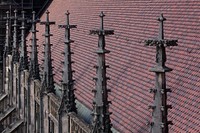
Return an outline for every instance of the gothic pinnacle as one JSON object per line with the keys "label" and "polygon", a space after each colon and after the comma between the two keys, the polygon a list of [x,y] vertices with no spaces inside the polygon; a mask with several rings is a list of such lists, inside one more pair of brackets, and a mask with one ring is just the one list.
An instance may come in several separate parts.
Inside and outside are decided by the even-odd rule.
{"label": "gothic pinnacle", "polygon": [[106,66],[105,54],[108,53],[109,53],[109,51],[105,49],[105,36],[114,34],[114,31],[112,30],[104,30],[103,21],[104,16],[105,16],[103,12],[101,12],[100,17],[101,21],[100,26],[100,30],[92,30],[91,29],[90,34],[97,34],[99,37],[98,44],[98,48],[96,52],[97,54],[97,66],[94,68],[98,69],[96,71],[97,75],[95,79],[96,84],[96,88],[97,89],[93,90],[94,94],[93,109],[93,132],[96,133],[110,133],[112,132],[111,129],[112,126],[110,118],[109,105],[112,102],[108,101],[108,93],[111,90],[107,89],[107,84],[106,69],[109,66]]}
{"label": "gothic pinnacle", "polygon": [[21,41],[20,56],[20,66],[21,70],[25,70],[28,69],[28,61],[27,48],[26,44],[25,29],[26,31],[25,22],[26,20],[25,15],[25,11],[22,11],[21,14],[22,14],[21,23],[21,28],[20,26],[21,32]]}
{"label": "gothic pinnacle", "polygon": [[13,30],[14,28],[13,33],[13,49],[12,53],[13,57],[13,61],[14,63],[19,61],[19,52],[18,37],[18,26],[17,22],[18,24],[17,10],[14,10],[14,19],[13,17],[14,21],[13,28],[14,26]]}
{"label": "gothic pinnacle", "polygon": [[69,14],[70,14],[67,10],[66,17],[66,25],[59,25],[60,28],[65,28],[65,39],[64,44],[65,42],[64,51],[64,60],[63,65],[64,63],[63,72],[63,78],[62,82],[63,86],[63,96],[62,100],[64,100],[65,108],[67,112],[73,112],[77,113],[76,105],[75,101],[75,97],[73,85],[74,81],[73,78],[72,61],[71,56],[71,46],[70,46],[73,41],[70,38],[70,29],[72,28],[76,28],[76,25],[70,25],[69,22]]}
{"label": "gothic pinnacle", "polygon": [[11,37],[10,24],[10,13],[8,10],[6,13],[6,18],[5,16],[6,22],[6,41],[4,49],[4,53],[7,57],[8,54],[11,54],[11,45],[10,47],[11,43],[10,45],[11,41]]}
{"label": "gothic pinnacle", "polygon": [[152,109],[152,124],[150,124],[152,133],[169,133],[168,124],[172,122],[168,121],[168,109],[171,109],[172,107],[171,105],[167,105],[167,92],[171,92],[171,90],[166,88],[166,77],[165,73],[168,72],[172,71],[172,69],[165,66],[166,58],[166,53],[165,48],[168,46],[177,46],[177,40],[165,40],[164,37],[164,21],[166,20],[163,16],[163,14],[162,13],[158,19],[160,27],[159,30],[159,35],[157,40],[147,40],[145,41],[145,45],[150,46],[156,46],[156,53],[157,51],[156,58],[156,66],[151,69],[150,70],[150,71],[155,72],[155,87],[154,89],[150,89],[149,93],[153,93],[154,97],[154,99],[153,104],[149,106],[149,109]]}
{"label": "gothic pinnacle", "polygon": [[45,81],[45,85],[44,85],[46,90],[44,90],[48,92],[52,92],[56,91],[54,89],[54,84],[53,71],[51,55],[51,49],[50,36],[52,36],[52,34],[50,34],[50,25],[52,25],[56,23],[54,22],[49,21],[49,11],[47,11],[46,14],[46,21],[40,22],[41,25],[45,25],[45,34],[42,35],[45,36],[45,42],[44,47],[45,45],[44,56],[44,62],[43,77],[42,81]]}
{"label": "gothic pinnacle", "polygon": [[32,14],[33,15],[32,18],[32,30],[31,28],[32,36],[31,40],[32,42],[31,52],[30,67],[30,71],[32,72],[30,72],[33,79],[38,79],[40,80],[39,70],[38,57],[37,52],[38,54],[37,47],[37,43],[36,32],[38,32],[36,29],[36,23],[40,21],[38,20],[36,20],[35,15],[35,11],[33,11]]}

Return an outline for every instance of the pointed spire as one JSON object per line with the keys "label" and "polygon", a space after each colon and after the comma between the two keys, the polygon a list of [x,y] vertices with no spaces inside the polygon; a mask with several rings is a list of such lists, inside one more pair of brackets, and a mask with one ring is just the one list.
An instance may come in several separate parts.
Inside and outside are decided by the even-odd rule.
{"label": "pointed spire", "polygon": [[159,33],[159,40],[163,40],[164,38],[164,21],[166,21],[166,17],[165,19],[162,13],[158,19],[159,23],[160,21],[159,26],[160,24]]}
{"label": "pointed spire", "polygon": [[50,25],[55,24],[55,22],[53,22],[49,21],[49,12],[47,9],[46,16],[46,21],[40,22],[41,25],[45,25],[45,34],[42,36],[45,36],[45,42],[44,46],[45,44],[44,59],[44,64],[43,77],[42,81],[45,81],[45,87],[46,85],[45,89],[47,89],[44,91],[50,92],[54,92],[54,85],[53,70],[52,66],[51,51],[51,45],[53,44],[50,44],[50,36],[52,36],[52,34],[50,34]]}
{"label": "pointed spire", "polygon": [[26,28],[25,25],[26,27],[25,22],[26,20],[25,15],[25,11],[21,11],[22,18],[20,19],[21,21],[21,28],[20,26],[21,32],[21,41],[20,56],[20,69],[21,71],[24,70],[28,69],[28,59],[27,50],[26,41],[25,32]]}
{"label": "pointed spire", "polygon": [[14,10],[14,19],[13,17],[14,21],[13,28],[14,26],[13,35],[13,53],[12,51],[13,61],[14,63],[19,61],[19,53],[18,38],[18,32],[17,34],[18,30],[17,32],[18,27],[17,22],[18,24],[17,20],[18,22],[17,11],[18,10]]}
{"label": "pointed spire", "polygon": [[3,18],[6,19],[6,36],[4,48],[3,53],[2,67],[3,69],[2,75],[3,74],[1,82],[2,85],[0,86],[2,86],[1,93],[6,91],[5,84],[4,82],[6,82],[6,57],[7,57],[9,53],[10,39],[10,13],[8,10],[6,13],[6,17]]}
{"label": "pointed spire", "polygon": [[36,23],[40,21],[38,20],[36,20],[35,15],[35,11],[32,12],[33,17],[32,15],[32,22],[31,20],[32,24],[32,30],[31,28],[32,35],[31,42],[32,40],[31,52],[30,67],[30,73],[32,78],[35,79],[39,79],[40,81],[39,69],[38,56],[37,43],[36,32],[38,32],[36,29]]}
{"label": "pointed spire", "polygon": [[105,15],[104,15],[102,11],[100,15],[101,21],[100,30],[93,30],[89,32],[92,34],[98,34],[99,38],[98,44],[98,48],[96,52],[98,56],[96,70],[97,68],[97,77],[93,79],[97,80],[96,81],[96,88],[97,89],[93,90],[94,94],[93,111],[93,132],[96,133],[110,133],[112,132],[111,129],[112,126],[110,118],[109,105],[112,102],[108,101],[108,93],[111,90],[107,89],[107,80],[110,78],[106,77],[106,68],[109,66],[106,66],[105,54],[108,53],[109,53],[109,51],[105,49],[105,35],[110,35],[114,34],[114,31],[112,30],[104,30],[103,23],[103,19]]}
{"label": "pointed spire", "polygon": [[70,46],[73,41],[70,38],[70,30],[71,28],[75,28],[78,26],[74,25],[70,25],[69,22],[69,14],[70,14],[67,10],[66,17],[66,25],[59,25],[59,28],[65,28],[65,37],[64,56],[64,60],[63,75],[63,82],[62,80],[63,88],[63,93],[62,102],[64,105],[63,109],[66,109],[66,112],[73,112],[77,113],[76,105],[75,101],[75,97],[73,85],[74,83],[73,76],[72,63],[71,54],[72,54],[71,50],[71,46]]}
{"label": "pointed spire", "polygon": [[8,10],[6,13],[6,19],[5,17],[6,21],[6,41],[4,50],[4,54],[7,56],[9,54],[11,54],[11,45],[10,47],[11,39],[10,24],[10,13]]}
{"label": "pointed spire", "polygon": [[171,121],[168,121],[168,109],[172,109],[171,105],[167,105],[167,92],[171,92],[171,90],[166,88],[166,74],[164,73],[172,71],[172,69],[165,66],[166,58],[166,53],[165,48],[168,46],[177,46],[177,40],[165,40],[164,37],[164,30],[163,25],[165,20],[166,20],[163,16],[163,14],[161,14],[161,15],[158,19],[158,20],[160,23],[159,35],[157,40],[147,40],[145,41],[145,45],[150,46],[156,46],[156,66],[151,69],[150,70],[150,71],[155,72],[155,87],[154,89],[150,89],[150,93],[153,93],[154,97],[153,101],[154,100],[152,105],[149,105],[149,109],[153,110],[152,111],[152,122],[150,122],[151,130],[152,133],[167,133],[169,132],[168,127],[169,124],[173,124],[172,123]]}

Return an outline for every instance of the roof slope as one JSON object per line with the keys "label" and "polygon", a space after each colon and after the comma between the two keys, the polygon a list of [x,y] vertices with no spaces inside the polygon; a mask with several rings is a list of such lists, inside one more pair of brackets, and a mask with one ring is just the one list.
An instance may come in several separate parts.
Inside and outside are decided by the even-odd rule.
{"label": "roof slope", "polygon": [[[48,9],[50,12],[50,20],[56,21],[56,25],[51,27],[51,31],[54,35],[51,40],[53,44],[52,49],[52,57],[54,60],[53,64],[55,67],[55,79],[58,84],[61,77],[60,70],[63,66],[59,62],[64,60],[62,53],[64,45],[64,30],[58,29],[58,24],[65,24],[65,17],[64,13],[69,10],[71,14],[70,16],[71,24],[75,24],[79,27],[71,32],[71,38],[76,41],[72,46],[72,50],[74,51],[73,60],[74,61],[73,68],[76,72],[74,76],[76,80],[76,94],[77,98],[90,108],[92,108],[92,103],[93,95],[91,91],[95,86],[91,78],[95,77],[95,70],[93,67],[96,63],[96,56],[94,52],[97,47],[97,37],[89,35],[89,30],[95,28],[99,28],[100,20],[98,16],[100,11],[104,11],[106,15],[105,20],[105,27],[110,28],[115,30],[115,35],[106,38],[107,48],[111,52],[107,57],[107,63],[111,68],[107,70],[108,75],[111,79],[108,84],[108,88],[112,90],[109,97],[112,102],[111,109],[113,113],[111,116],[113,125],[121,132],[126,133],[142,133],[149,132],[147,121],[151,120],[151,110],[148,110],[148,105],[153,102],[152,94],[147,91],[154,86],[154,74],[148,71],[155,63],[155,48],[144,47],[144,40],[151,38],[156,38],[158,35],[158,25],[157,18],[162,12],[167,20],[164,25],[165,29],[165,39],[178,39],[180,46],[167,49],[167,66],[174,69],[171,73],[167,73],[167,84],[174,92],[168,95],[169,102],[174,107],[169,113],[170,117],[169,120],[173,120],[174,125],[170,127],[170,133],[196,133],[200,131],[200,62],[199,53],[200,55],[200,1],[194,0],[145,0],[141,1],[137,0],[103,0],[99,1],[93,0],[88,1],[84,0],[54,0]],[[39,57],[42,58],[43,45],[44,41],[41,35],[44,31],[43,27],[38,25],[40,31],[38,36],[39,40]],[[44,16],[42,16],[41,20],[44,20]]]}

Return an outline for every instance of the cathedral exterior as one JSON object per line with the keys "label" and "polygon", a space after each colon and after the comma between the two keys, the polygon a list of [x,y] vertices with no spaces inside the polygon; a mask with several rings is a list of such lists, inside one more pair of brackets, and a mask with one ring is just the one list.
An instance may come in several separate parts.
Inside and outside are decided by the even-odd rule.
{"label": "cathedral exterior", "polygon": [[134,0],[112,1],[104,0],[100,1],[92,0],[18,0],[0,0],[0,132],[5,133],[122,133],[198,133],[200,130],[199,108],[200,84],[200,60],[199,56],[200,52],[199,48],[200,38],[199,30],[200,2],[195,0],[174,0],[169,2],[169,0],[148,0],[140,1]]}
{"label": "cathedral exterior", "polygon": [[[6,33],[6,41],[3,59],[4,68],[1,77],[4,81],[3,88],[1,88],[0,107],[0,120],[1,126],[0,128],[2,133],[6,133],[10,132],[17,133],[32,133],[36,132],[45,133],[62,133],[73,132],[86,133],[91,132],[91,128],[76,115],[76,106],[73,85],[73,81],[71,63],[70,64],[71,58],[69,55],[71,53],[70,48],[70,35],[69,14],[67,14],[67,19],[66,25],[60,26],[66,28],[66,40],[65,45],[66,48],[64,52],[65,56],[63,74],[62,89],[60,97],[56,96],[55,91],[53,76],[53,72],[51,55],[50,32],[50,25],[56,23],[49,20],[49,11],[46,12],[46,21],[40,22],[41,25],[44,25],[45,30],[44,37],[45,39],[44,64],[43,74],[42,79],[39,70],[36,31],[37,33],[36,25],[39,21],[36,19],[34,10],[33,13],[32,20],[28,20],[32,25],[31,31],[32,35],[31,40],[32,41],[31,45],[30,62],[28,59],[28,55],[27,50],[25,33],[27,20],[25,17],[25,13],[23,10],[21,13],[22,18],[20,19],[21,23],[20,28],[18,24],[17,10],[14,10],[15,14],[13,20],[13,40],[12,45],[9,39],[11,35],[9,31],[9,12],[7,12]],[[19,46],[17,35],[19,29],[21,33],[21,42]]]}

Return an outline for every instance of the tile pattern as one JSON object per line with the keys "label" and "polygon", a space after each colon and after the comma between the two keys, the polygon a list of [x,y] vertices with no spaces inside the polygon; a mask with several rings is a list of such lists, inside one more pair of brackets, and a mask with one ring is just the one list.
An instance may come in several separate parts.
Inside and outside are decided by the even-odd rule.
{"label": "tile pattern", "polygon": [[[143,1],[135,0],[103,0],[99,1],[93,0],[88,1],[84,0],[54,0],[48,9],[51,12],[50,19],[56,21],[56,25],[51,26],[51,31],[54,35],[51,40],[53,44],[52,49],[52,55],[55,75],[55,79],[58,84],[61,77],[60,71],[63,67],[60,63],[63,59],[62,50],[63,52],[64,30],[58,29],[58,25],[65,22],[65,18],[64,14],[68,9],[71,14],[70,23],[78,25],[77,29],[71,31],[71,38],[76,42],[72,45],[72,49],[75,54],[72,57],[74,62],[73,69],[77,72],[74,74],[77,99],[84,103],[87,107],[92,108],[92,103],[93,95],[91,91],[95,86],[94,82],[91,78],[95,76],[95,70],[93,67],[96,63],[96,57],[95,52],[98,41],[97,37],[89,35],[89,30],[100,27],[99,15],[100,11],[104,11],[106,15],[105,20],[105,29],[115,29],[115,35],[106,38],[106,48],[112,52],[106,57],[107,63],[111,68],[107,70],[108,76],[112,79],[108,82],[108,86],[112,91],[108,98],[112,101],[111,110],[112,114],[111,117],[113,126],[121,132],[126,133],[144,133],[149,132],[149,127],[146,122],[151,120],[151,112],[147,106],[152,103],[152,95],[148,93],[149,89],[154,86],[154,74],[148,71],[155,63],[155,48],[144,47],[144,40],[158,37],[158,25],[157,18],[162,12],[167,19],[164,25],[166,39],[178,39],[179,47],[167,48],[167,58],[168,60],[166,65],[174,69],[171,73],[167,73],[167,86],[174,92],[168,95],[168,103],[172,104],[173,108],[169,113],[169,119],[173,120],[174,125],[170,127],[169,133],[198,133],[200,129],[200,60],[199,56],[200,52],[200,1],[194,0],[141,0]],[[38,32],[39,43],[39,58],[42,59],[43,45],[44,41],[41,35],[45,29],[38,24],[39,34]],[[44,20],[45,14],[40,20]]]}

